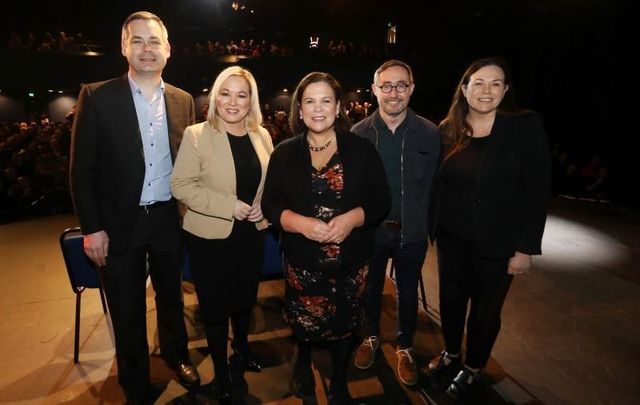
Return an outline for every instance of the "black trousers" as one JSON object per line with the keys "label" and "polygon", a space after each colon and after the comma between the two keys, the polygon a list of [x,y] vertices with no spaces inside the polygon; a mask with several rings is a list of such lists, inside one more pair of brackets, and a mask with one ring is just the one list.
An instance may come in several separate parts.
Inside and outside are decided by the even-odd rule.
{"label": "black trousers", "polygon": [[158,332],[162,356],[167,362],[188,361],[188,340],[183,313],[183,299],[181,285],[181,244],[175,202],[171,201],[146,210],[139,208],[130,242],[125,251],[119,254],[109,254],[104,272],[106,294],[116,342],[116,355],[118,367],[118,380],[128,398],[140,398],[144,396],[149,384],[149,350],[147,342],[146,317],[146,262],[148,254],[149,272],[155,292]]}
{"label": "black trousers", "polygon": [[229,319],[231,319],[236,347],[242,351],[247,349],[247,343],[251,311],[256,301],[258,286],[264,258],[264,233],[255,229],[255,224],[247,221],[236,221],[231,235],[224,239],[203,239],[185,231],[185,239],[191,265],[191,270],[201,312],[204,322],[207,341],[214,365],[216,379],[220,385],[228,378],[227,347]]}
{"label": "black trousers", "polygon": [[[508,272],[508,258],[483,258],[478,255],[477,250],[473,244],[439,234],[437,241],[440,287],[440,308],[442,327],[446,348],[449,353],[460,353],[466,321],[467,331],[466,353],[465,364],[472,368],[484,368],[487,363],[501,326],[501,310],[513,278]],[[468,303],[470,305],[468,319],[467,314]]]}

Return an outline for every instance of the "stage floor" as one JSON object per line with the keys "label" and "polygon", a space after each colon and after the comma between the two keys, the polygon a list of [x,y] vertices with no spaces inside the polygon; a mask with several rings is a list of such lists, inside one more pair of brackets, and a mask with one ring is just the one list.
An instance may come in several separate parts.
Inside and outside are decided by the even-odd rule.
{"label": "stage floor", "polygon": [[[553,200],[543,244],[543,256],[535,258],[532,273],[515,278],[503,312],[503,325],[492,357],[483,377],[480,397],[473,403],[558,404],[640,404],[640,216],[632,211],[577,201]],[[83,294],[79,365],[73,365],[73,327],[75,296],[71,291],[58,244],[58,237],[63,229],[77,225],[75,217],[63,215],[0,225],[0,403],[25,404],[101,404],[120,403],[124,400],[117,383],[113,344],[97,291],[89,290]],[[303,402],[291,396],[288,385],[293,365],[294,347],[289,330],[281,317],[283,280],[277,279],[261,283],[250,339],[252,347],[262,358],[265,368],[262,373],[245,373],[233,390],[246,392],[244,404],[294,404]],[[453,403],[424,373],[417,388],[407,389],[395,379],[396,357],[393,342],[396,313],[393,281],[388,278],[383,301],[383,350],[373,368],[365,372],[352,368],[349,373],[350,389],[358,404]],[[430,249],[423,268],[428,304],[427,311],[421,310],[415,348],[421,368],[443,348],[439,325],[437,262],[435,249]],[[197,301],[191,284],[185,283],[185,312],[190,338],[191,355],[206,384],[213,378],[211,360],[206,355],[204,332],[197,316]],[[167,387],[157,403],[209,403],[204,393],[189,393],[177,383],[172,373],[155,354],[152,358],[152,382]],[[306,399],[305,403],[326,403],[329,368],[327,351],[319,350],[313,355],[317,397]],[[147,296],[150,351],[157,352],[153,290],[149,287]]]}

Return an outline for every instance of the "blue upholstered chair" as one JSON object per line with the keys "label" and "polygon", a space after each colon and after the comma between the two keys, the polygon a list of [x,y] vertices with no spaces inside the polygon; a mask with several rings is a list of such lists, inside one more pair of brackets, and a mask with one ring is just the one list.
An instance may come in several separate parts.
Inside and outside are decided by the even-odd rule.
{"label": "blue upholstered chair", "polygon": [[74,349],[74,363],[78,363],[79,359],[79,343],[80,321],[81,299],[82,292],[87,288],[98,288],[104,313],[108,314],[101,275],[93,263],[86,255],[83,248],[83,237],[79,227],[75,227],[64,230],[60,236],[59,240],[62,253],[64,259],[72,290],[76,295],[75,322]]}

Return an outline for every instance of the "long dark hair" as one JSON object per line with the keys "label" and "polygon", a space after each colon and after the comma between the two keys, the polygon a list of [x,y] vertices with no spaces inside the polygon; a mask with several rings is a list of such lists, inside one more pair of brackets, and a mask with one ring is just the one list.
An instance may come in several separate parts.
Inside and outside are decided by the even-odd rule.
{"label": "long dark hair", "polygon": [[323,72],[312,72],[305,76],[298,84],[292,97],[289,119],[289,123],[291,130],[294,135],[306,133],[307,127],[304,122],[300,117],[300,106],[302,101],[302,97],[304,92],[308,86],[314,83],[323,82],[327,83],[332,89],[334,93],[336,101],[340,103],[339,114],[335,121],[334,125],[336,132],[345,133],[349,132],[351,125],[350,121],[346,113],[342,89],[339,83],[331,74]]}
{"label": "long dark hair", "polygon": [[467,68],[463,75],[454,92],[453,99],[447,115],[440,124],[440,129],[445,137],[445,143],[450,145],[447,152],[444,157],[445,160],[464,149],[469,141],[469,137],[474,133],[471,125],[467,122],[466,117],[469,111],[469,106],[465,97],[462,91],[462,87],[469,84],[470,76],[479,70],[487,66],[495,66],[500,68],[504,74],[504,85],[509,86],[509,90],[506,92],[502,101],[498,107],[498,111],[511,113],[519,111],[514,102],[514,90],[511,81],[511,72],[507,64],[503,59],[495,57],[489,57],[476,60]]}

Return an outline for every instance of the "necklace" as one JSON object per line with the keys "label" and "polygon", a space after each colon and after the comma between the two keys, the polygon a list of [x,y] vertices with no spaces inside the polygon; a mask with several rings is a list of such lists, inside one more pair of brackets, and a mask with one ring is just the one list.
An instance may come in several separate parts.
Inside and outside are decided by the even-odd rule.
{"label": "necklace", "polygon": [[311,151],[318,152],[322,151],[328,147],[331,143],[332,141],[330,138],[324,145],[318,146],[312,146],[307,139],[308,146]]}

